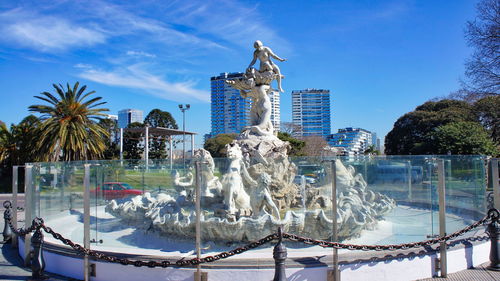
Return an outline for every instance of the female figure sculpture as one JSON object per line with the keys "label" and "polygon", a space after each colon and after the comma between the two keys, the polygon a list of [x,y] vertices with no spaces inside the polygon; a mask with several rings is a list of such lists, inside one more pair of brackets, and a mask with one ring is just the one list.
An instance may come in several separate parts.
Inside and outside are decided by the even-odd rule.
{"label": "female figure sculpture", "polygon": [[253,59],[249,65],[248,69],[252,68],[258,58],[260,61],[260,67],[259,72],[263,73],[264,72],[270,71],[275,73],[278,85],[278,90],[283,93],[284,91],[281,86],[281,79],[285,77],[282,76],[280,70],[278,66],[272,62],[271,57],[280,61],[283,62],[286,60],[279,57],[275,54],[273,52],[269,47],[264,46],[260,40],[256,40],[254,43],[255,50],[253,55]]}
{"label": "female figure sculpture", "polygon": [[[250,135],[265,136],[274,136],[274,129],[271,120],[271,114],[272,106],[268,95],[272,91],[271,86],[272,81],[276,79],[278,83],[278,87],[279,91],[283,92],[281,84],[282,75],[278,66],[272,62],[271,57],[280,61],[286,61],[272,52],[271,48],[263,46],[262,42],[258,40],[254,44],[255,52],[254,50],[253,59],[242,78],[225,81],[229,84],[238,89],[243,97],[251,97],[253,101],[252,107],[250,113],[251,122],[249,126],[243,129],[241,137],[246,138]],[[260,59],[260,69],[258,70],[252,67]]]}

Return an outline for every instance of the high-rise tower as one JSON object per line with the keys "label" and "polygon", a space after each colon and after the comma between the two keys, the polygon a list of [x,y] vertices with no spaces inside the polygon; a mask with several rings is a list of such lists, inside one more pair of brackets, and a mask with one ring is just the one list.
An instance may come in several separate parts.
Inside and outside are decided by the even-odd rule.
{"label": "high-rise tower", "polygon": [[292,123],[297,126],[298,129],[294,136],[299,137],[316,135],[326,138],[331,132],[330,96],[330,91],[322,89],[307,89],[303,90],[292,91]]}
{"label": "high-rise tower", "polygon": [[144,122],[143,116],[143,112],[142,110],[132,109],[123,109],[118,112],[118,124],[119,128],[126,128],[130,123],[139,122],[141,123]]}

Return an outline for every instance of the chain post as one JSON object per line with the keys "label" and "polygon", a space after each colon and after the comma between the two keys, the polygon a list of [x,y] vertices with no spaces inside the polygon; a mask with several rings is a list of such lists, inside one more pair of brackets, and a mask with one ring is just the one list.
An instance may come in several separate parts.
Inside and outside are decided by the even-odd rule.
{"label": "chain post", "polygon": [[498,209],[493,208],[488,211],[488,215],[491,220],[487,227],[486,231],[490,239],[491,244],[490,245],[490,253],[489,257],[490,261],[490,265],[486,267],[489,270],[500,271],[500,249],[499,245],[500,241],[499,242],[500,232],[500,214]]}
{"label": "chain post", "polygon": [[3,206],[5,208],[4,215],[4,221],[3,238],[3,243],[7,243],[12,242],[13,234],[10,227],[9,222],[11,220],[12,206],[11,202],[7,200],[8,201],[4,201]]}
{"label": "chain post", "polygon": [[275,273],[273,281],[286,281],[285,262],[285,261],[287,257],[287,250],[285,246],[282,242],[283,234],[281,225],[278,229],[278,233],[279,239],[273,250],[273,257],[275,261]]}
{"label": "chain post", "polygon": [[43,220],[40,218],[35,218],[32,225],[36,225],[35,231],[31,239],[31,243],[33,247],[33,253],[31,257],[31,261],[32,277],[35,280],[41,280],[45,279],[44,271],[45,267],[45,262],[43,254],[43,245],[44,241],[43,240],[44,236],[42,232],[42,228]]}

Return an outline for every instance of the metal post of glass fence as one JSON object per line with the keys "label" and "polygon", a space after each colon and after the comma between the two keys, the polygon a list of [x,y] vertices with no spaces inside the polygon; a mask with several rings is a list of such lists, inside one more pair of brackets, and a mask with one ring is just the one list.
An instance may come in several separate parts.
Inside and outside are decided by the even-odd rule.
{"label": "metal post of glass fence", "polygon": [[58,180],[58,184],[60,187],[60,212],[65,211],[65,189],[64,182],[65,180],[63,176],[65,175],[62,165],[60,166],[58,164],[58,166],[55,166],[56,172],[59,166],[61,168],[60,173],[61,171],[60,178],[60,183]]}
{"label": "metal post of glass fence", "polygon": [[123,166],[123,128],[120,128],[120,141],[119,145],[120,149],[120,165]]}
{"label": "metal post of glass fence", "polygon": [[500,209],[500,191],[499,174],[498,159],[491,159],[490,162],[492,169],[491,168],[492,174],[491,176],[492,180],[492,184],[494,197],[494,208],[499,209]]}
{"label": "metal post of glass fence", "polygon": [[194,152],[195,138],[193,134],[191,134],[191,157],[195,156],[194,155]]}
{"label": "metal post of glass fence", "polygon": [[[446,218],[445,185],[446,185],[445,178],[445,164],[443,159],[438,160],[438,185],[439,207],[439,228],[441,237],[446,235]],[[440,242],[440,258],[439,260],[441,277],[447,277],[447,255],[446,248],[447,246],[446,242]]]}
{"label": "metal post of glass fence", "polygon": [[[32,171],[33,165],[26,165],[25,168],[25,204],[24,202],[25,208],[25,228],[29,227],[33,219],[32,213],[33,211],[33,205],[32,207],[33,199]],[[25,264],[27,267],[30,261],[31,243],[31,234],[26,234],[24,238],[24,248],[25,260]]]}
{"label": "metal post of glass fence", "polygon": [[173,142],[171,134],[169,137],[169,158],[170,166],[170,170],[172,170],[173,166]]}
{"label": "metal post of glass fence", "polygon": [[[445,182],[449,182],[451,181],[452,163],[450,159],[449,159],[444,160],[445,177],[444,175]],[[446,189],[446,193],[448,196],[452,196],[454,192],[453,188],[451,188],[451,183],[448,187],[447,191]]]}
{"label": "metal post of glass fence", "polygon": [[[85,249],[90,249],[90,164],[84,164],[84,192],[83,196],[84,204],[84,234],[83,232],[84,237],[84,241],[83,241]],[[89,259],[88,255],[84,255],[84,281],[88,281],[90,277],[90,270]]]}
{"label": "metal post of glass fence", "polygon": [[408,200],[411,201],[412,201],[412,168],[411,162],[412,161],[408,160],[408,179]]}
{"label": "metal post of glass fence", "polygon": [[145,168],[147,172],[149,169],[149,126],[146,126],[145,129],[145,153],[144,151],[145,159]]}
{"label": "metal post of glass fence", "polygon": [[[331,193],[332,199],[332,212],[333,230],[332,239],[334,242],[338,242],[337,216],[337,182],[336,159],[331,161],[332,179]],[[340,276],[338,260],[338,249],[333,248],[333,270],[329,271],[328,274],[327,280],[336,281],[340,281]]]}
{"label": "metal post of glass fence", "polygon": [[[17,203],[18,195],[18,169],[23,166],[13,166],[12,181],[12,224],[15,229],[17,229],[17,221],[18,223],[17,211],[18,201]],[[13,247],[17,248],[18,244],[17,237],[15,233],[12,233],[12,247]]]}
{"label": "metal post of glass fence", "polygon": [[[196,236],[196,253],[198,260],[201,256],[201,181],[202,183],[201,174],[201,162],[196,160],[195,165],[195,171],[196,175],[195,180],[196,180],[195,189],[195,194],[196,222],[195,226]],[[197,266],[197,270],[195,274],[195,281],[201,281],[201,266],[199,263]]]}

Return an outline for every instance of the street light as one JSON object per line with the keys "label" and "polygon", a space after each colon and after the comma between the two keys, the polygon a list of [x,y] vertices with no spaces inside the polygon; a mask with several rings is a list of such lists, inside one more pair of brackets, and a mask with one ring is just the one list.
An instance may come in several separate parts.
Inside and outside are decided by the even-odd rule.
{"label": "street light", "polygon": [[184,104],[186,105],[180,104],[179,105],[178,104],[179,108],[182,111],[183,115],[183,165],[185,165],[185,111],[190,109],[190,104]]}

